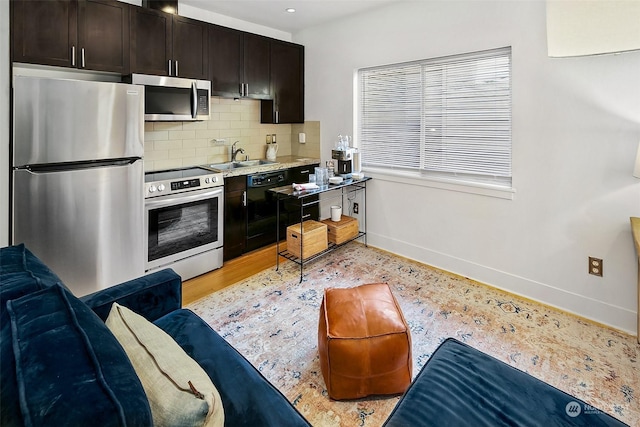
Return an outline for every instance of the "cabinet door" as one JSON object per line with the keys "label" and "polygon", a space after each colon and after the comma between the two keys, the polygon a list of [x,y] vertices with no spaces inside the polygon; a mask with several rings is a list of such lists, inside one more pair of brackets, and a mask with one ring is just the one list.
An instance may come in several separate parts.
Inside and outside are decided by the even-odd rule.
{"label": "cabinet door", "polygon": [[243,254],[246,246],[246,208],[245,204],[246,196],[246,176],[241,176],[225,178],[225,195],[224,218],[224,236],[223,259],[226,261],[237,257]]}
{"label": "cabinet door", "polygon": [[276,41],[271,41],[271,81],[275,114],[274,123],[300,123],[304,122],[304,46]]}
{"label": "cabinet door", "polygon": [[126,75],[129,71],[129,5],[118,1],[110,0],[88,0],[79,2],[78,39],[77,67],[86,69],[115,72]]}
{"label": "cabinet door", "polygon": [[271,97],[270,84],[270,42],[268,38],[247,33],[243,34],[243,83],[248,84],[248,97],[260,99],[266,99]]}
{"label": "cabinet door", "polygon": [[209,34],[207,24],[191,19],[173,15],[172,42],[172,58],[175,62],[173,76],[205,80],[209,80],[208,65],[208,56],[209,58],[208,43]]}
{"label": "cabinet door", "polygon": [[76,66],[72,50],[77,50],[77,2],[65,0],[46,0],[42,1],[24,0],[12,0],[10,5],[12,16],[11,25],[12,47],[12,60],[16,62],[34,63],[57,66],[70,67]]}
{"label": "cabinet door", "polygon": [[212,95],[232,97],[237,97],[241,95],[240,88],[242,81],[242,50],[243,34],[239,31],[219,26],[211,25],[209,28],[209,64]]}
{"label": "cabinet door", "polygon": [[171,58],[171,41],[172,15],[146,8],[131,6],[130,47],[130,51],[131,73],[138,73],[160,75],[169,75],[169,61]]}
{"label": "cabinet door", "polygon": [[[315,172],[315,167],[319,167],[319,164],[312,164],[308,165],[295,167],[290,169],[290,176],[293,183],[305,183],[309,182],[309,175]],[[319,215],[320,211],[319,206],[319,195],[314,195],[312,196],[308,196],[305,200],[305,204],[309,204],[304,209],[302,213],[302,220],[319,220]],[[286,199],[285,202],[285,210],[287,213],[287,225],[298,224],[301,220],[300,202],[296,200]]]}

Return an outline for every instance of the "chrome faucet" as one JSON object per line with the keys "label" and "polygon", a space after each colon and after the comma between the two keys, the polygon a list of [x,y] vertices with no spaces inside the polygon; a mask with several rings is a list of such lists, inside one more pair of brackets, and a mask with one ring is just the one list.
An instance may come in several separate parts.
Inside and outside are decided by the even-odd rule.
{"label": "chrome faucet", "polygon": [[240,153],[244,154],[245,153],[243,149],[242,148],[238,148],[236,151],[236,144],[240,141],[235,141],[232,146],[231,155],[231,162],[235,162],[236,160],[237,154]]}

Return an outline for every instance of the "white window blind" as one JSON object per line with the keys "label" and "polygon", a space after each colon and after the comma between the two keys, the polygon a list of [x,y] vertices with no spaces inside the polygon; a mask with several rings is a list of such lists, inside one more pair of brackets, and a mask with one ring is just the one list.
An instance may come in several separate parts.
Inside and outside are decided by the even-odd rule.
{"label": "white window blind", "polygon": [[489,182],[503,186],[511,186],[511,47],[492,50],[358,70],[360,96],[358,110],[358,132],[363,166],[418,172],[422,176],[443,177],[468,182]]}

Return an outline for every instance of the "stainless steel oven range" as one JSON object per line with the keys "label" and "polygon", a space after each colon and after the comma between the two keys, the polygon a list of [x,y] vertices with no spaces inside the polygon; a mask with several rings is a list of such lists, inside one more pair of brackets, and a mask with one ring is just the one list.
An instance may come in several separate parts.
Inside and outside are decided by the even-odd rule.
{"label": "stainless steel oven range", "polygon": [[146,272],[171,267],[185,280],[221,267],[223,263],[223,250],[224,182],[222,174],[200,167],[149,172],[145,173],[145,219],[146,237],[145,248]]}

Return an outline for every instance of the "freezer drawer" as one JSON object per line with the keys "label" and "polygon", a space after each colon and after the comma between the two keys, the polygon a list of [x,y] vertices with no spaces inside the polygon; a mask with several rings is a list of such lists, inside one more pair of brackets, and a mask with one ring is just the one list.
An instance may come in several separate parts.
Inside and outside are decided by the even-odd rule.
{"label": "freezer drawer", "polygon": [[82,296],[144,274],[144,234],[143,162],[139,160],[129,165],[98,167],[58,172],[36,173],[26,170],[14,170],[13,213],[13,244],[23,243],[50,267],[77,296]]}

